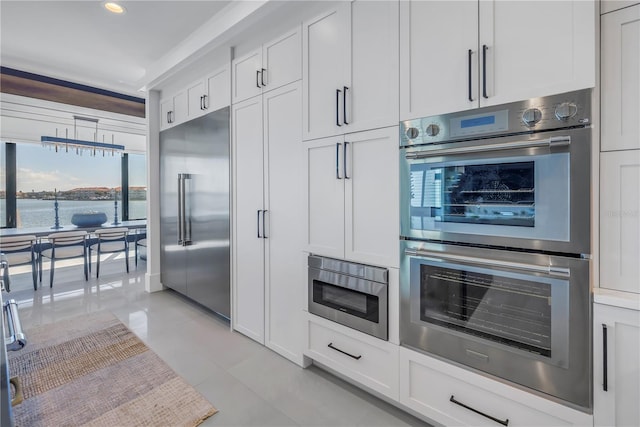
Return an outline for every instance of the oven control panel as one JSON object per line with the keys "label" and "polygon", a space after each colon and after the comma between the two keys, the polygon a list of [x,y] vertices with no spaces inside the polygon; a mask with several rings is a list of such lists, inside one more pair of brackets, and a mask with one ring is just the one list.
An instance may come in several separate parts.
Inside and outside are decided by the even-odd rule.
{"label": "oven control panel", "polygon": [[447,114],[404,121],[400,123],[400,147],[425,144],[435,144],[467,140],[497,137],[509,134],[529,133],[546,130],[588,126],[591,122],[591,89],[582,90],[506,104]]}

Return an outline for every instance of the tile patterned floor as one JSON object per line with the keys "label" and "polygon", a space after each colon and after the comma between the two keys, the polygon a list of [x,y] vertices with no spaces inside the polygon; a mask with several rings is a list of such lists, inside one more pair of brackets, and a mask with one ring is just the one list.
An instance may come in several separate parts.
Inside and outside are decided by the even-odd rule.
{"label": "tile patterned floor", "polygon": [[48,287],[48,271],[45,264],[43,287],[34,292],[28,271],[17,268],[12,273],[12,292],[3,297],[18,300],[21,320],[24,328],[101,310],[111,311],[174,369],[212,402],[219,412],[202,425],[209,426],[427,426],[422,421],[314,366],[304,370],[239,333],[231,331],[228,322],[170,290],[149,294],[144,291],[144,261],[125,274],[123,258],[115,259],[106,257],[101,265],[101,278],[95,279],[95,269],[88,283],[84,281],[81,265],[57,265],[53,289]]}

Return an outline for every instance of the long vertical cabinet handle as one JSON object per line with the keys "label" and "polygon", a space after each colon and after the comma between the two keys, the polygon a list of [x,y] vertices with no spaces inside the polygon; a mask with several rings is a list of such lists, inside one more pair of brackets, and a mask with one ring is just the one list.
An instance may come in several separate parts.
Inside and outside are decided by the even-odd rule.
{"label": "long vertical cabinet handle", "polygon": [[483,62],[482,66],[483,68],[483,96],[486,100],[487,99],[489,98],[487,94],[487,82],[486,84],[487,76],[486,66],[487,62],[486,57],[486,52],[488,48],[487,45],[483,45],[482,50]]}
{"label": "long vertical cabinet handle", "polygon": [[260,83],[260,75],[261,71],[259,70],[257,70],[256,73],[256,84],[257,88],[261,88]]}
{"label": "long vertical cabinet handle", "polygon": [[340,164],[339,159],[340,149],[341,143],[336,143],[336,179],[342,179],[342,177],[340,175]]}
{"label": "long vertical cabinet handle", "polygon": [[178,244],[183,245],[184,232],[183,227],[183,175],[178,173]]}
{"label": "long vertical cabinet handle", "polygon": [[468,100],[473,103],[472,90],[472,57],[473,51],[470,49],[468,49]]}
{"label": "long vertical cabinet handle", "polygon": [[261,70],[260,77],[260,81],[262,86],[265,87],[266,85],[264,81],[264,74],[267,70],[263,68]]}
{"label": "long vertical cabinet handle", "polygon": [[336,125],[338,126],[342,126],[340,123],[339,107],[339,103],[340,95],[342,91],[340,89],[336,89]]}
{"label": "long vertical cabinet handle", "polygon": [[347,106],[346,102],[347,94],[347,90],[349,90],[349,88],[345,86],[343,86],[343,91],[344,89],[343,96],[343,124],[348,125],[349,125],[349,122],[347,120]]}
{"label": "long vertical cabinet handle", "polygon": [[207,101],[208,95],[204,94],[202,98],[202,102],[203,110],[209,109],[208,108]]}
{"label": "long vertical cabinet handle", "polygon": [[261,214],[262,210],[257,210],[257,238],[262,238],[261,234],[260,233],[260,212]]}
{"label": "long vertical cabinet handle", "polygon": [[608,391],[608,351],[607,332],[608,332],[606,324],[602,324],[603,348],[603,391]]}
{"label": "long vertical cabinet handle", "polygon": [[262,221],[263,239],[267,239],[268,237],[266,233],[266,215],[268,211],[269,210],[263,210],[262,219]]}
{"label": "long vertical cabinet handle", "polygon": [[347,160],[347,155],[349,142],[345,141],[344,143],[343,150],[343,174],[345,179],[350,179],[350,176],[348,175]]}

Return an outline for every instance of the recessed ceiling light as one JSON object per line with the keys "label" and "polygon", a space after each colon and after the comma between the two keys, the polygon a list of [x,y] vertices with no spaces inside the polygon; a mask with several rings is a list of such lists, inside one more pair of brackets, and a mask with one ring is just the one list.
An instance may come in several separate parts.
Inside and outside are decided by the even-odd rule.
{"label": "recessed ceiling light", "polygon": [[125,13],[125,8],[117,3],[113,2],[104,2],[104,7],[109,11],[116,14],[121,14]]}

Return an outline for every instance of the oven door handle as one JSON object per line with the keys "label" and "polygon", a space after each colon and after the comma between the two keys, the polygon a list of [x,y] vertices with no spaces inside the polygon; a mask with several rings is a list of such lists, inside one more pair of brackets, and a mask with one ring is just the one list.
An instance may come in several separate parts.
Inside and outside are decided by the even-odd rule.
{"label": "oven door handle", "polygon": [[569,146],[571,143],[571,136],[557,136],[538,140],[528,141],[512,141],[501,143],[463,147],[435,149],[427,151],[411,152],[405,155],[406,159],[417,159],[456,154],[462,154],[504,150],[524,148],[549,147],[550,148],[564,146]]}
{"label": "oven door handle", "polygon": [[570,269],[568,268],[553,266],[549,265],[545,266],[528,264],[490,259],[472,257],[468,256],[449,254],[444,255],[443,253],[427,251],[419,249],[406,249],[405,254],[409,256],[416,256],[455,261],[484,266],[490,266],[522,270],[530,272],[541,273],[548,275],[558,276],[566,278],[570,277]]}

